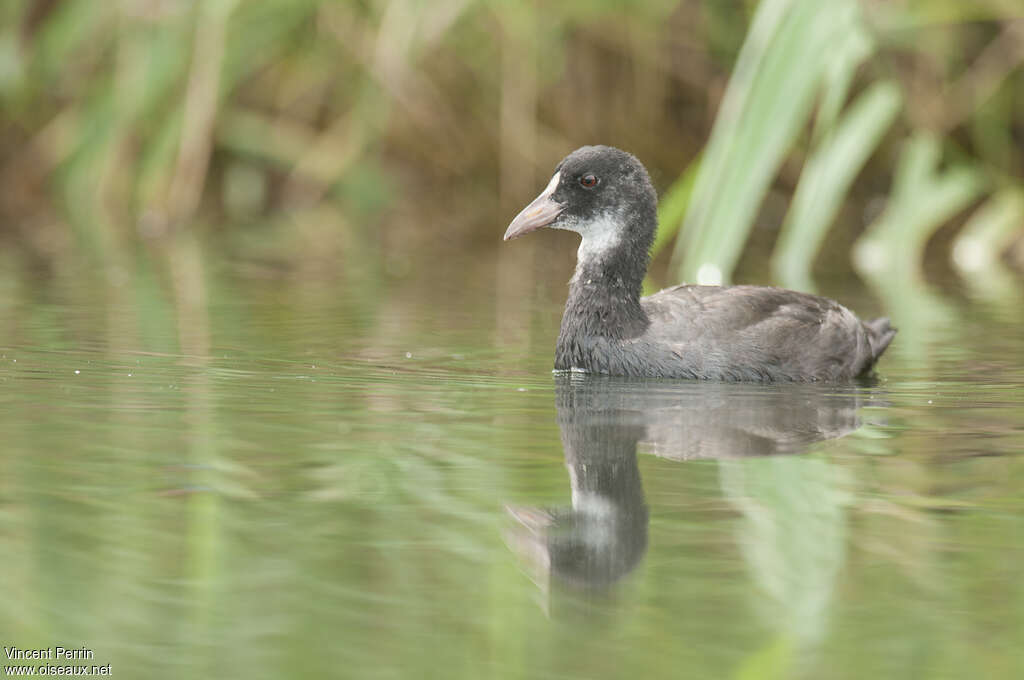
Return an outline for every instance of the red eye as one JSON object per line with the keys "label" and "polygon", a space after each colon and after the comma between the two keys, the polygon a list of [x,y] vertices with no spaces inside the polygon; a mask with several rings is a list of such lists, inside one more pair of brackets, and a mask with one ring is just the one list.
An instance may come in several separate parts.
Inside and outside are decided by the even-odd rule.
{"label": "red eye", "polygon": [[599,183],[599,179],[593,174],[589,174],[581,177],[579,181],[582,186],[586,188],[591,188],[595,187]]}

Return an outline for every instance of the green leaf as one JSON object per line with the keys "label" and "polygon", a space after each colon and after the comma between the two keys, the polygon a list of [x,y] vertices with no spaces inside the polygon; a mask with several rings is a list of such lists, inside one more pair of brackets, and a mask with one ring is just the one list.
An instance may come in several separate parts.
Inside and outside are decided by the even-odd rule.
{"label": "green leaf", "polygon": [[899,88],[893,81],[883,81],[876,84],[858,98],[836,128],[818,145],[803,170],[794,199],[777,244],[773,261],[775,276],[783,285],[806,290],[811,289],[810,268],[827,232],[847,195],[852,182],[897,116],[902,100]]}
{"label": "green leaf", "polygon": [[707,283],[730,278],[758,209],[778,169],[811,115],[814,97],[823,78],[829,55],[860,20],[857,4],[844,0],[821,2],[815,0],[767,0],[760,4],[723,101],[694,188],[694,194],[673,259],[681,279]]}
{"label": "green leaf", "polygon": [[996,194],[977,211],[959,233],[953,244],[952,255],[953,262],[963,274],[981,271],[993,265],[1005,249],[1009,247],[1024,227],[1024,191],[1017,187],[1011,187],[1003,190]]}
{"label": "green leaf", "polygon": [[931,133],[919,132],[906,143],[901,157],[888,207],[879,219],[873,223],[855,245],[854,262],[861,274],[871,275],[898,270],[910,273],[918,271],[927,240],[943,224],[977,197],[984,185],[981,175],[973,168],[962,166],[938,172],[941,150],[939,139]]}
{"label": "green leaf", "polygon": [[691,162],[680,176],[665,193],[660,200],[658,208],[658,231],[651,249],[651,257],[656,256],[662,249],[677,233],[691,201],[695,181],[700,165],[700,158],[696,157]]}

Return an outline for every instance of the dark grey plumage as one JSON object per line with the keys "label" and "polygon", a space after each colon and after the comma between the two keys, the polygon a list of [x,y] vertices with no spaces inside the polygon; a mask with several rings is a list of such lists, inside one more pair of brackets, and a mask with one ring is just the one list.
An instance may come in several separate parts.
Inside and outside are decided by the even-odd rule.
{"label": "dark grey plumage", "polygon": [[608,146],[590,146],[575,150],[560,163],[547,189],[515,218],[505,235],[506,241],[544,226],[579,232],[582,239],[556,348],[555,368],[613,375],[745,381],[841,381],[868,374],[896,333],[885,318],[864,322],[834,300],[783,289],[755,286],[678,286],[641,298],[641,290],[657,225],[655,193],[644,166],[632,155]]}

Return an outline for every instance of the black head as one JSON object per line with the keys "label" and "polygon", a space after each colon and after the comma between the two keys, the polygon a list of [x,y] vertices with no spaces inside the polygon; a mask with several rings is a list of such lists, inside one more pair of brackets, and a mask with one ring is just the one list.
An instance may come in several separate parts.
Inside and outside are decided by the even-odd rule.
{"label": "black head", "polygon": [[616,148],[605,146],[584,146],[571,153],[557,166],[550,182],[543,192],[516,216],[503,237],[509,240],[543,227],[571,230],[581,234],[585,245],[598,250],[622,239],[648,249],[656,228],[656,195],[645,168],[635,156]]}

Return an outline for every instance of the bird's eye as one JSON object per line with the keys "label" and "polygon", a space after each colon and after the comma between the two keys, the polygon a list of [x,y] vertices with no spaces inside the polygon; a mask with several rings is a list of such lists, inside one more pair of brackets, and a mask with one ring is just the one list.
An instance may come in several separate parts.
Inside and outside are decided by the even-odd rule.
{"label": "bird's eye", "polygon": [[588,188],[592,188],[598,185],[599,180],[594,174],[588,174],[580,177],[579,182],[583,187]]}

